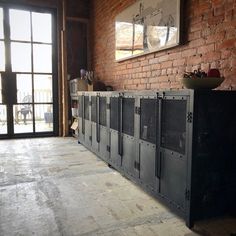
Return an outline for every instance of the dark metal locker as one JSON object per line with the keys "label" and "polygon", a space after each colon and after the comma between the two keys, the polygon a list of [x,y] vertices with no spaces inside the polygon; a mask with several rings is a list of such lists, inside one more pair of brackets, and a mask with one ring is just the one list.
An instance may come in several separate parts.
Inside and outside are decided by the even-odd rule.
{"label": "dark metal locker", "polygon": [[121,125],[121,107],[122,97],[120,96],[110,97],[110,162],[116,167],[120,167],[121,165],[122,145],[121,147],[122,142]]}
{"label": "dark metal locker", "polygon": [[[231,91],[205,91],[183,90],[181,91],[156,91],[144,92],[145,96],[141,92],[107,93],[97,93],[91,92],[79,93],[79,140],[92,151],[97,150],[97,154],[124,174],[146,189],[151,190],[156,197],[164,201],[173,210],[185,219],[188,226],[192,227],[195,220],[221,215],[229,212],[236,213],[234,201],[236,197],[236,144],[235,138],[236,128],[236,92]],[[92,137],[97,137],[97,148],[88,144]]]}
{"label": "dark metal locker", "polygon": [[186,183],[187,179],[187,160],[186,151],[187,113],[188,110],[187,105],[187,97],[177,96],[165,96],[161,103],[161,134],[159,159],[159,163],[160,167],[159,172],[160,180],[159,193],[171,203],[181,210],[185,211],[185,192],[187,187]]}
{"label": "dark metal locker", "polygon": [[90,97],[89,95],[85,95],[84,98],[84,114],[85,132],[84,130],[85,136],[84,143],[86,147],[90,148],[91,146],[91,138],[92,140],[91,132],[91,128],[90,111]]}
{"label": "dark metal locker", "polygon": [[99,154],[103,159],[107,160],[108,158],[108,151],[107,147],[108,145],[108,138],[107,119],[107,97],[105,96],[98,96],[99,100],[98,104],[99,108],[99,114],[98,112],[99,118],[99,127],[98,125],[99,133]]}
{"label": "dark metal locker", "polygon": [[135,177],[135,173],[136,153],[136,149],[135,151],[136,145],[134,135],[134,131],[135,123],[134,125],[135,109],[135,99],[134,97],[126,96],[125,95],[122,101],[122,142],[123,146],[122,159],[122,169],[130,175]]}
{"label": "dark metal locker", "polygon": [[97,135],[97,123],[98,119],[97,117],[98,113],[97,102],[98,98],[96,93],[95,96],[91,96],[91,120],[92,126],[91,124],[92,129],[91,136],[92,136],[91,141],[91,150],[96,153],[98,153],[98,147],[99,145]]}
{"label": "dark metal locker", "polygon": [[84,143],[85,128],[84,111],[84,97],[81,93],[78,97],[78,103],[79,119],[78,135],[78,139],[83,145]]}
{"label": "dark metal locker", "polygon": [[156,174],[157,165],[156,160],[156,146],[158,118],[158,110],[159,112],[158,102],[157,98],[140,98],[140,136],[139,143],[140,175],[140,179],[145,185],[147,187],[154,191],[157,190],[157,186],[158,184]]}
{"label": "dark metal locker", "polygon": [[192,221],[231,213],[235,215],[236,211],[235,201],[236,197],[236,140],[235,136],[236,132],[236,91],[196,91],[194,98],[195,102],[194,113],[194,126],[193,147],[194,145],[192,160],[193,158],[192,173],[192,195],[191,202],[193,202],[191,211]]}

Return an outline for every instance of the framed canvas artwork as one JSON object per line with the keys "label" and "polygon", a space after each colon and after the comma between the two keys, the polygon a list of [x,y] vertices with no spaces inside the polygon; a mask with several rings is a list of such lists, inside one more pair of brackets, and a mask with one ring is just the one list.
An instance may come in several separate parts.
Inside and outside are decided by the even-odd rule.
{"label": "framed canvas artwork", "polygon": [[157,51],[176,46],[180,44],[180,22],[181,0],[137,0],[134,4],[127,8],[116,17],[115,28],[116,45],[115,46],[115,57],[118,62],[132,57]]}

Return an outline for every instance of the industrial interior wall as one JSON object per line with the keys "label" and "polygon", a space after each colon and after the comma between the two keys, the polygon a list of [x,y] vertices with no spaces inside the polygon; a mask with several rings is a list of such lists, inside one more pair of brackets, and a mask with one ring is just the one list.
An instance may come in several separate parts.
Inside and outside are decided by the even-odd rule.
{"label": "industrial interior wall", "polygon": [[134,0],[91,0],[91,35],[92,66],[98,78],[108,85],[112,85],[116,90],[121,89],[135,90],[152,89],[178,89],[182,88],[181,77],[185,71],[192,71],[200,67],[207,72],[209,68],[219,68],[221,73],[226,78],[219,89],[236,89],[236,0],[185,0],[184,6],[183,19],[184,26],[183,28],[184,44],[178,47],[138,57],[121,62],[115,62],[115,16],[136,1]]}

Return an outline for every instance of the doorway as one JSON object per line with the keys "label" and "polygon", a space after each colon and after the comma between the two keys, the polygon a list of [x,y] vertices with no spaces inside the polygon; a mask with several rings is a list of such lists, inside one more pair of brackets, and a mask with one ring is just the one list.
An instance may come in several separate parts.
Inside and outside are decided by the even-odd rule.
{"label": "doorway", "polygon": [[56,91],[57,85],[56,77],[57,73],[56,63],[55,20],[55,13],[49,10],[33,8],[20,8],[11,6],[4,4],[0,4],[0,137],[6,138],[44,136],[50,136],[57,135],[58,126],[57,111],[57,95]]}

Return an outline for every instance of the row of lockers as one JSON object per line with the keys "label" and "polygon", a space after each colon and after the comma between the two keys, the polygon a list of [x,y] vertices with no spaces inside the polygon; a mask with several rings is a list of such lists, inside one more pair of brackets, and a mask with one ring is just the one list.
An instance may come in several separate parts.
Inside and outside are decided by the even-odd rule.
{"label": "row of lockers", "polygon": [[[167,204],[180,215],[185,218],[187,224],[190,228],[195,220],[226,213],[231,209],[235,195],[236,179],[236,163],[235,139],[231,133],[236,131],[235,125],[236,115],[231,109],[236,107],[236,93],[218,91],[196,92],[187,90],[185,91],[172,91],[120,92],[87,92],[78,94],[79,122],[79,141],[109,164]],[[223,125],[227,120],[227,128]],[[225,137],[222,143],[221,136]]]}

